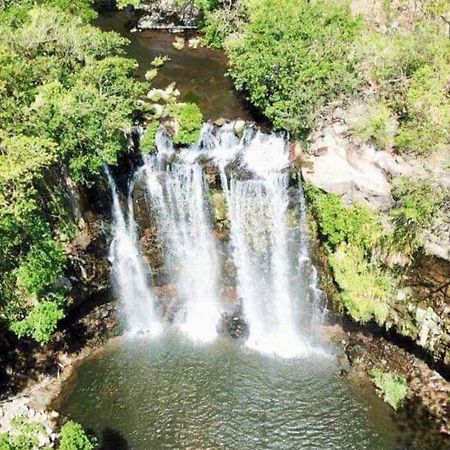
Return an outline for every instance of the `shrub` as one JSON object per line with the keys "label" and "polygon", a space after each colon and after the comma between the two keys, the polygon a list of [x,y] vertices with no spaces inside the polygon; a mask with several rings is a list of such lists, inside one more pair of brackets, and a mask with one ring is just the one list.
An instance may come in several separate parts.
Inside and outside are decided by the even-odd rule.
{"label": "shrub", "polygon": [[33,450],[39,447],[39,436],[46,436],[47,434],[46,430],[43,424],[39,422],[32,421],[24,416],[18,416],[12,419],[11,423],[13,430],[12,432],[4,433],[0,433],[0,450]]}
{"label": "shrub", "polygon": [[395,410],[396,410],[402,406],[408,393],[408,385],[406,379],[403,377],[397,376],[384,372],[376,368],[370,371],[369,373],[372,378],[375,385],[378,389],[383,399],[387,403]]}
{"label": "shrub", "polygon": [[341,199],[337,195],[325,193],[315,188],[309,186],[306,190],[308,196],[311,201],[313,211],[317,218],[320,231],[325,238],[327,243],[331,249],[337,248],[341,243],[346,242],[359,247],[367,251],[376,243],[381,234],[381,228],[380,221],[376,214],[369,209],[366,205],[360,203],[356,203],[348,207],[344,206]]}
{"label": "shrub", "polygon": [[398,134],[395,138],[395,145],[399,150],[424,153],[440,149],[450,144],[450,139],[447,131],[450,126],[450,108],[448,104],[448,87],[450,80],[449,70],[450,60],[450,41],[441,31],[440,27],[432,23],[419,23],[411,30],[401,29],[391,34],[374,33],[367,31],[359,44],[359,52],[362,63],[361,70],[372,86],[376,85],[380,98],[384,99],[383,103],[390,113],[398,122]]}
{"label": "shrub", "polygon": [[174,103],[167,106],[166,115],[174,118],[177,124],[175,133],[173,137],[174,144],[191,145],[197,142],[200,137],[200,133],[203,121],[203,116],[198,106],[193,103]]}
{"label": "shrub", "polygon": [[326,103],[337,98],[342,94],[352,92],[357,82],[357,75],[351,55],[351,47],[358,33],[360,21],[353,17],[348,7],[339,5],[327,0],[319,0],[312,2],[305,0],[260,0],[250,8],[249,23],[246,27],[241,38],[228,47],[231,68],[230,72],[238,89],[247,92],[253,104],[261,110],[272,121],[275,128],[288,130],[302,137],[314,125],[316,116]]}
{"label": "shrub", "polygon": [[431,228],[433,221],[448,195],[444,194],[443,189],[435,186],[428,180],[412,180],[406,177],[400,177],[394,183],[392,194],[396,203],[390,214],[394,222],[395,228],[392,238],[394,247],[396,247],[404,252],[408,255],[413,253],[420,247],[422,234]]}
{"label": "shrub", "polygon": [[361,139],[366,143],[373,143],[378,147],[382,149],[389,149],[394,145],[395,139],[395,121],[389,108],[385,103],[380,101],[378,102],[372,102],[360,111],[353,111],[354,115],[351,119],[351,128],[355,135]]}
{"label": "shrub", "polygon": [[73,421],[70,421],[63,425],[61,429],[61,433],[60,450],[92,450],[95,446],[94,442],[89,439],[81,425]]}
{"label": "shrub", "polygon": [[333,276],[340,289],[340,299],[342,305],[351,317],[357,322],[366,323],[373,319],[380,325],[384,323],[388,316],[390,295],[391,296],[394,284],[394,280],[380,270],[375,264],[365,260],[363,251],[355,245],[341,244],[334,253],[330,255],[329,260],[333,272]]}
{"label": "shrub", "polygon": [[54,297],[50,300],[42,301],[33,307],[26,317],[20,321],[13,322],[11,325],[11,329],[20,337],[27,335],[30,336],[38,342],[43,343],[48,342],[56,329],[58,321],[64,317],[64,313],[60,305],[62,303],[62,299],[56,302],[54,301]]}

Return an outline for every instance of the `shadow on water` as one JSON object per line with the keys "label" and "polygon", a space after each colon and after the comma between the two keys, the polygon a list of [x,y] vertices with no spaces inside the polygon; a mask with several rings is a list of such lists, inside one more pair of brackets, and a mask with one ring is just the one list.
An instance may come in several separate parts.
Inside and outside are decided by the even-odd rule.
{"label": "shadow on water", "polygon": [[118,431],[111,428],[107,427],[101,433],[100,445],[99,450],[129,450],[130,448],[128,443],[124,436]]}

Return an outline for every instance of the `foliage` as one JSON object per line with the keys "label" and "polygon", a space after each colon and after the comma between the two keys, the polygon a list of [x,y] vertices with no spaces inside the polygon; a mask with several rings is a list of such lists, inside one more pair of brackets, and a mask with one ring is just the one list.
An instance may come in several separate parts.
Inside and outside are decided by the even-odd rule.
{"label": "foliage", "polygon": [[120,9],[123,9],[129,6],[136,8],[139,6],[140,2],[140,0],[116,0],[117,7]]}
{"label": "foliage", "polygon": [[146,128],[145,132],[140,141],[140,148],[143,153],[148,154],[152,153],[156,148],[156,134],[160,127],[159,121],[156,120],[149,123]]}
{"label": "foliage", "polygon": [[396,204],[390,213],[395,225],[392,244],[407,254],[412,254],[421,244],[421,238],[422,234],[431,228],[434,219],[442,206],[449,196],[444,193],[442,188],[434,186],[432,182],[424,179],[413,180],[406,177],[401,177],[395,180],[392,193]]}
{"label": "foliage", "polygon": [[311,186],[307,186],[307,193],[310,200],[313,211],[317,218],[320,231],[325,238],[327,243],[332,250],[336,249],[341,243],[345,242],[359,247],[365,250],[369,250],[377,241],[381,234],[381,227],[379,219],[375,213],[370,210],[367,206],[361,203],[355,203],[348,207],[344,206],[341,199],[337,195],[325,193]]}
{"label": "foliage", "polygon": [[351,119],[351,129],[364,143],[374,143],[378,148],[385,149],[389,149],[394,145],[395,139],[395,123],[390,110],[386,104],[382,101],[374,101],[362,108],[362,111],[353,111],[354,115]]}
{"label": "foliage", "polygon": [[352,92],[356,84],[357,77],[350,53],[351,47],[358,34],[360,21],[352,16],[348,7],[338,5],[326,0],[259,0],[256,7],[250,8],[249,22],[241,38],[228,47],[231,66],[231,75],[238,89],[247,92],[252,102],[272,121],[275,128],[288,130],[298,135],[303,135],[313,127],[315,119],[325,104],[343,94]]}
{"label": "foliage", "polygon": [[[386,35],[367,31],[359,44],[361,67],[367,80],[376,87],[383,102],[384,114],[394,117],[398,122],[398,133],[394,140],[399,150],[424,153],[441,149],[450,144],[450,137],[448,131],[450,124],[450,107],[448,103],[448,86],[450,82],[450,40],[441,31],[440,27],[431,22],[417,24],[413,30],[401,29],[392,34]],[[372,120],[377,121],[381,111],[374,109]]]}
{"label": "foliage", "polygon": [[32,308],[25,319],[11,323],[11,329],[20,337],[27,335],[31,337],[39,343],[44,343],[50,340],[57,326],[58,321],[64,317],[64,312],[58,304],[62,302],[60,297],[56,297],[60,300],[57,304],[54,300],[54,296],[50,296],[53,301],[42,301]]}
{"label": "foliage", "polygon": [[86,434],[81,425],[73,421],[70,421],[63,425],[61,429],[61,433],[60,450],[91,450],[95,448],[95,444]]}
{"label": "foliage", "polygon": [[198,106],[193,103],[175,103],[168,105],[166,111],[167,115],[174,118],[177,124],[176,127],[176,131],[173,138],[174,144],[191,145],[195,143],[199,140],[201,127],[203,122],[203,116]]}
{"label": "foliage", "polygon": [[406,379],[403,377],[384,372],[377,368],[373,368],[369,373],[372,378],[374,383],[379,390],[381,395],[385,401],[395,410],[399,409],[403,404],[408,392],[408,385]]}
{"label": "foliage", "polygon": [[23,416],[17,416],[12,420],[13,429],[11,432],[5,433],[0,433],[0,450],[34,450],[38,445],[40,435],[45,436],[47,435],[44,425],[38,422],[34,422]]}
{"label": "foliage", "polygon": [[342,243],[333,254],[331,254],[329,259],[335,281],[341,289],[340,298],[342,305],[353,319],[358,322],[366,323],[373,319],[379,324],[383,324],[387,319],[389,308],[389,299],[395,282],[387,275],[382,272],[376,264],[365,259],[363,250],[355,245]]}
{"label": "foliage", "polygon": [[101,177],[103,163],[115,164],[120,153],[126,149],[126,132],[132,122],[142,114],[143,105],[139,100],[147,88],[133,78],[134,61],[121,57],[126,40],[114,33],[103,32],[86,22],[96,16],[89,0],[71,2],[64,0],[11,0],[0,2],[0,319],[21,336],[28,335],[40,342],[48,341],[64,313],[66,292],[63,280],[67,264],[65,244],[70,237],[71,213],[65,200],[60,173],[67,173],[74,182],[91,186]]}
{"label": "foliage", "polygon": [[219,8],[206,12],[202,29],[204,35],[203,39],[206,45],[215,48],[222,48],[227,40],[230,41],[233,35],[244,29],[247,19],[247,11],[244,0],[238,0],[233,2],[226,2]]}

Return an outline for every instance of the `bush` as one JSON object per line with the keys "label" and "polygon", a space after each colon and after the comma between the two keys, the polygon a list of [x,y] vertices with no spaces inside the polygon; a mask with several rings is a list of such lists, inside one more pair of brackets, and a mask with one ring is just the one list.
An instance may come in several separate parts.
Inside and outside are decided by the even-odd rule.
{"label": "bush", "polygon": [[408,385],[406,379],[403,377],[397,376],[384,372],[376,368],[370,371],[369,373],[385,402],[387,403],[395,410],[399,409],[403,404],[408,392]]}
{"label": "bush", "polygon": [[167,115],[175,119],[176,123],[176,130],[173,138],[174,144],[187,145],[192,145],[199,141],[203,120],[203,116],[199,107],[193,103],[174,103],[167,106],[166,115]]}
{"label": "bush", "polygon": [[59,450],[91,450],[95,448],[95,443],[89,439],[81,425],[73,421],[70,421],[61,427],[61,438]]}
{"label": "bush", "polygon": [[389,149],[394,145],[395,139],[396,124],[391,112],[387,105],[383,102],[379,101],[374,101],[369,104],[360,111],[351,111],[354,115],[351,119],[350,126],[355,135],[359,137],[364,143],[373,143],[378,147],[382,149]]}
{"label": "bush", "polygon": [[[362,64],[361,69],[372,86],[376,85],[379,97],[384,99],[384,109],[389,108],[389,115],[398,120],[398,134],[395,138],[395,145],[399,150],[422,153],[438,150],[450,145],[448,130],[450,126],[450,107],[448,103],[448,86],[450,82],[450,41],[441,31],[440,27],[432,23],[419,23],[411,30],[402,29],[390,34],[373,33],[367,30],[359,45]],[[382,115],[388,114],[386,109]]]}
{"label": "bush", "polygon": [[375,263],[365,260],[363,250],[354,245],[341,244],[334,253],[330,255],[329,260],[333,272],[333,276],[340,289],[340,299],[342,305],[351,317],[357,322],[364,323],[374,320],[380,325],[384,323],[388,317],[389,307],[389,301],[393,291],[394,284],[394,280],[380,270]]}
{"label": "bush", "polygon": [[260,0],[250,7],[249,20],[242,37],[228,46],[231,67],[230,72],[238,89],[248,93],[252,103],[262,111],[272,121],[275,128],[288,130],[299,136],[304,136],[313,126],[321,108],[328,102],[352,91],[357,83],[357,75],[351,55],[351,46],[358,34],[360,21],[353,17],[348,6],[338,6],[331,1],[321,0],[310,2],[306,0]]}
{"label": "bush", "polygon": [[55,302],[55,296],[50,296],[50,300],[46,300],[42,301],[33,307],[26,317],[27,318],[11,323],[11,329],[20,337],[27,335],[31,337],[41,344],[49,341],[57,327],[58,321],[64,317],[64,312],[61,305],[63,303],[61,297]]}
{"label": "bush", "polygon": [[12,432],[4,433],[0,433],[0,450],[34,450],[39,447],[39,436],[47,436],[46,430],[43,424],[38,422],[32,421],[24,416],[18,416],[12,419],[11,424],[13,429]]}
{"label": "bush", "polygon": [[360,203],[356,203],[348,207],[344,206],[340,197],[333,194],[325,193],[310,186],[305,189],[310,200],[313,212],[317,218],[320,232],[324,236],[329,247],[333,250],[337,248],[341,243],[345,242],[359,247],[368,252],[381,236],[381,228],[380,221],[376,214],[369,209],[366,205]]}
{"label": "bush", "polygon": [[144,134],[141,138],[140,143],[140,147],[141,151],[145,154],[149,154],[155,151],[156,147],[156,134],[160,127],[159,121],[153,121],[148,124]]}
{"label": "bush", "polygon": [[392,238],[394,247],[396,247],[408,255],[413,254],[421,245],[421,237],[426,231],[431,229],[433,221],[444,202],[449,196],[444,193],[442,188],[434,186],[429,180],[413,180],[406,177],[399,177],[394,183],[392,194],[396,203],[390,214],[394,222],[395,228]]}

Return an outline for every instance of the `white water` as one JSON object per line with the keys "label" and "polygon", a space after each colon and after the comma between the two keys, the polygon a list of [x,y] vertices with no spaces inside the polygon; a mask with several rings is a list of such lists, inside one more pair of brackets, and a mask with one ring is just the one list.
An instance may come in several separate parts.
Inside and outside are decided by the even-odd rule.
{"label": "white water", "polygon": [[113,225],[114,229],[109,258],[112,264],[112,271],[113,283],[119,295],[121,308],[125,317],[126,327],[129,332],[134,333],[143,332],[158,335],[162,330],[162,324],[155,313],[154,298],[148,284],[148,274],[143,265],[141,256],[137,244],[134,217],[131,196],[128,200],[128,224],[125,218],[120,204],[115,183],[108,169],[105,168],[113,200]]}
{"label": "white water", "polygon": [[252,179],[240,180],[231,175],[230,186],[228,193],[233,253],[233,257],[238,273],[238,292],[243,302],[244,314],[249,326],[250,334],[247,345],[261,352],[289,357],[310,353],[313,349],[302,331],[302,311],[301,302],[299,286],[295,283],[297,266],[295,256],[302,249],[289,228],[288,209],[289,205],[287,168],[289,164],[286,142],[282,136],[268,135],[258,132],[247,146],[243,147],[241,166],[252,173]]}
{"label": "white water", "polygon": [[[289,187],[289,160],[285,136],[247,130],[241,139],[233,133],[233,123],[218,129],[206,123],[199,144],[177,152],[168,138],[161,134],[157,138],[158,152],[146,158],[144,166],[136,178],[143,177],[149,212],[156,224],[158,238],[164,253],[164,267],[180,306],[174,320],[175,325],[194,340],[206,342],[216,338],[222,312],[228,309],[221,296],[221,267],[224,257],[219,250],[211,221],[211,208],[209,202],[209,189],[202,164],[206,161],[208,166],[216,165],[228,207],[231,235],[229,248],[236,271],[236,290],[242,305],[244,319],[249,328],[248,347],[267,354],[274,354],[284,357],[302,356],[319,350],[311,340],[322,320],[324,296],[317,286],[317,272],[310,257],[305,200],[301,186]],[[128,225],[124,219],[111,177],[109,177],[114,199],[115,235],[111,251],[115,276],[130,329],[154,329],[155,315],[150,288],[138,249],[131,196],[128,203]],[[141,298],[147,298],[146,302],[137,302]]]}
{"label": "white water", "polygon": [[173,163],[165,170],[160,170],[161,162],[158,156],[147,159],[145,167],[145,178],[150,207],[157,223],[158,235],[165,250],[165,264],[171,278],[175,283],[178,295],[183,304],[183,312],[175,319],[179,327],[193,339],[203,341],[210,341],[216,337],[220,313],[220,305],[218,291],[219,269],[219,257],[210,222],[206,200],[207,193],[202,167],[196,163]]}

